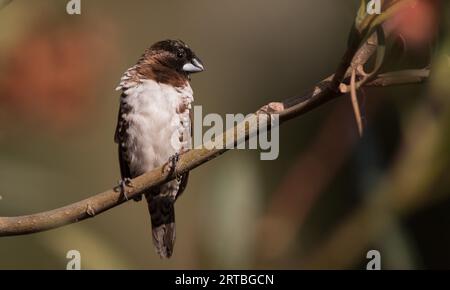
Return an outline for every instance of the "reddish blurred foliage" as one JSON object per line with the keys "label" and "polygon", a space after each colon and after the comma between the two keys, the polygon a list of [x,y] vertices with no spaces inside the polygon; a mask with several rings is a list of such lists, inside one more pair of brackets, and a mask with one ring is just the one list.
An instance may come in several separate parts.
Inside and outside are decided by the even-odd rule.
{"label": "reddish blurred foliage", "polygon": [[1,70],[0,89],[0,100],[2,106],[15,113],[17,117],[39,125],[43,125],[50,129],[62,130],[69,129],[83,119],[84,114],[95,104],[96,95],[95,91],[96,81],[101,80],[101,75],[108,63],[113,57],[114,37],[102,34],[100,39],[91,26],[68,26],[60,23],[56,25],[39,25],[37,29],[31,30],[9,53],[5,60],[6,66]]}
{"label": "reddish blurred foliage", "polygon": [[439,0],[416,0],[413,5],[402,10],[390,20],[387,21],[385,25],[386,30],[398,35],[403,38],[407,47],[418,48],[426,47],[436,36],[439,24],[439,8],[441,5]]}

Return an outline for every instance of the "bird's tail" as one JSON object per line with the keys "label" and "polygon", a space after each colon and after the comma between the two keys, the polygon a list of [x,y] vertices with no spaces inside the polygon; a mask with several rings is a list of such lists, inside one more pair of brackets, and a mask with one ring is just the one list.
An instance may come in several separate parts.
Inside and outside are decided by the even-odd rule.
{"label": "bird's tail", "polygon": [[153,241],[156,251],[161,258],[169,258],[172,256],[175,240],[175,221],[174,200],[169,196],[156,196],[148,195],[147,198],[148,207],[151,218]]}

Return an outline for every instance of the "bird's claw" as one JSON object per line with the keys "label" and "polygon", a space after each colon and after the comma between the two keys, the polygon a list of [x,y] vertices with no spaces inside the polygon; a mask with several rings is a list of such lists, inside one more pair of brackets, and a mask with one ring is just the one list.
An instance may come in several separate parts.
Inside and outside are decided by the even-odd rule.
{"label": "bird's claw", "polygon": [[126,188],[129,187],[133,187],[132,182],[133,181],[129,178],[123,178],[125,179],[121,179],[118,184],[114,189],[117,192],[121,192],[119,193],[123,194],[124,198],[128,201],[129,199],[126,192]]}
{"label": "bird's claw", "polygon": [[168,178],[174,177],[173,176],[173,175],[176,169],[176,166],[179,160],[180,154],[178,153],[176,153],[170,157],[164,168],[164,172],[167,173],[168,173]]}

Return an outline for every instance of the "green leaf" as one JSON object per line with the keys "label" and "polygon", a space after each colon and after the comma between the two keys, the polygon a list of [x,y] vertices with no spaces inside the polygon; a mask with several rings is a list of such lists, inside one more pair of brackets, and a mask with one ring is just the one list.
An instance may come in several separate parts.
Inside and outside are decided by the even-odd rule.
{"label": "green leaf", "polygon": [[367,15],[367,11],[366,10],[367,4],[366,0],[360,0],[360,6],[355,20],[355,24],[356,30],[357,28],[360,33],[363,29],[362,28],[362,24]]}

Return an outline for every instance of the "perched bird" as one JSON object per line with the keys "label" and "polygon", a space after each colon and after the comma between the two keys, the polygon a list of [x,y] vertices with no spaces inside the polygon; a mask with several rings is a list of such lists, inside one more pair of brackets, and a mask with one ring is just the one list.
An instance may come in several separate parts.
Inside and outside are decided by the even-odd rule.
{"label": "perched bird", "polygon": [[[204,67],[201,61],[185,43],[179,40],[165,40],[156,43],[146,50],[135,66],[128,69],[123,76],[117,90],[121,92],[120,107],[115,135],[115,141],[118,145],[120,167],[122,179],[121,186],[128,184],[131,179],[166,164],[173,166],[179,154],[190,147],[191,137],[191,120],[190,113],[193,100],[193,92],[189,82],[190,74],[203,71]],[[188,173],[175,179],[145,193],[151,218],[153,240],[157,253],[163,258],[170,258],[172,254],[175,240],[175,226],[174,203],[184,190],[188,180]]]}

